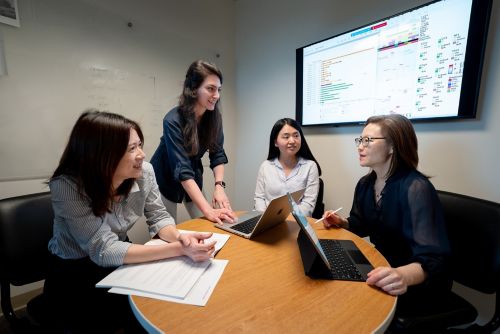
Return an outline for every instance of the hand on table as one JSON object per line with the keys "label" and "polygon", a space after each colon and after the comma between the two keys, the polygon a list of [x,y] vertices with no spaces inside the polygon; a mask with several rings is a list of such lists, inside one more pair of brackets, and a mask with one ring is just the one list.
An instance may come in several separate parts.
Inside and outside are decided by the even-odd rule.
{"label": "hand on table", "polygon": [[216,241],[205,243],[204,241],[212,236],[212,232],[194,232],[192,233],[181,233],[178,238],[179,241],[182,247],[182,253],[187,256],[191,258],[194,262],[200,262],[205,261],[212,257],[213,253],[214,253]]}
{"label": "hand on table", "polygon": [[235,213],[231,210],[226,208],[216,209],[212,208],[206,212],[204,212],[204,216],[209,220],[218,224],[222,225],[224,220],[225,221],[230,223],[234,223],[237,217]]}
{"label": "hand on table", "polygon": [[377,267],[368,273],[367,284],[376,286],[391,295],[399,295],[404,294],[407,290],[407,285],[402,274],[398,270],[394,268],[388,267]]}

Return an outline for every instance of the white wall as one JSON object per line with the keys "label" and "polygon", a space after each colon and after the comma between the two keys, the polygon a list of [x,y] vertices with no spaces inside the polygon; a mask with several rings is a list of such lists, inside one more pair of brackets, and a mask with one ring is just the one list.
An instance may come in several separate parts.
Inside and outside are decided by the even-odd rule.
{"label": "white wall", "polygon": [[[295,117],[295,49],[310,43],[395,13],[424,2],[411,0],[350,1],[332,0],[227,0],[207,1],[191,0],[175,1],[153,0],[143,1],[121,0],[20,0],[21,29],[0,24],[0,34],[4,42],[9,76],[0,77],[0,95],[7,90],[24,96],[16,102],[17,108],[5,110],[4,99],[0,99],[0,124],[7,116],[23,114],[25,102],[32,108],[49,105],[57,110],[45,108],[59,132],[68,132],[82,106],[76,106],[69,116],[60,115],[59,106],[72,107],[71,102],[58,95],[58,81],[70,82],[70,78],[59,75],[47,78],[46,71],[58,71],[58,60],[65,68],[78,65],[83,57],[60,45],[66,43],[80,49],[87,57],[97,63],[103,59],[109,66],[158,73],[164,88],[158,91],[158,106],[147,110],[157,110],[158,114],[148,113],[154,120],[158,120],[176,100],[186,67],[193,59],[207,56],[221,67],[225,77],[222,100],[226,149],[230,161],[226,173],[229,194],[235,209],[251,208],[258,166],[266,158],[270,128],[279,117]],[[500,129],[499,96],[498,89],[500,82],[498,16],[500,4],[495,0],[485,61],[477,120],[415,125],[420,143],[421,170],[433,176],[435,187],[500,202],[500,180],[497,171],[500,160],[496,143]],[[326,186],[325,197],[327,208],[350,207],[355,183],[366,171],[358,166],[352,139],[362,131],[360,126],[335,128],[305,128],[307,139],[322,167]],[[43,178],[27,179],[11,177],[0,179],[0,198],[44,190]],[[53,59],[42,63],[45,67],[14,87],[9,83],[19,79],[16,72],[40,63],[40,59]],[[146,153],[151,156],[160,136],[159,124],[147,124],[151,131],[146,134]],[[45,142],[24,128],[15,130],[33,140],[29,150]],[[37,94],[39,88],[50,93],[33,101],[28,93]],[[54,141],[50,148],[60,154],[65,143]],[[1,164],[5,163],[6,149],[3,138],[0,147]],[[36,130],[30,115],[23,115],[23,121]],[[49,171],[58,161],[43,161]],[[37,165],[41,161],[30,156],[26,163]],[[132,34],[125,25],[129,20],[134,23]],[[133,118],[136,114],[125,106],[123,111]],[[117,105],[108,92],[108,105]],[[116,52],[131,52],[132,57]],[[120,59],[121,63],[113,64],[113,58]],[[148,118],[141,118],[146,122],[155,122]]]}
{"label": "white wall", "polygon": [[[426,1],[402,0],[359,0],[355,1],[327,0],[274,0],[238,0],[236,4],[236,33],[237,85],[236,89],[238,110],[236,164],[237,175],[245,175],[245,177],[237,177],[235,207],[251,207],[258,167],[267,155],[269,135],[272,126],[277,119],[284,117],[295,117],[295,49],[314,42],[399,12]],[[500,189],[498,137],[500,130],[499,95],[500,79],[500,38],[498,21],[500,2],[495,0],[490,26],[478,109],[479,117],[475,120],[453,122],[417,124],[415,126],[419,141],[420,168],[424,173],[434,176],[431,180],[437,188],[500,202]],[[304,130],[306,138],[322,168],[325,185],[325,202],[327,208],[345,207],[344,214],[348,215],[356,181],[368,171],[359,167],[353,140],[362,130],[361,126],[332,128],[308,128]],[[479,301],[491,300],[480,295]]]}
{"label": "white wall", "polygon": [[[226,151],[230,159],[225,178],[228,184],[234,184],[234,140],[236,129],[231,125],[236,123],[234,39],[234,2],[230,0],[210,2],[192,0],[174,1],[150,0],[146,2],[129,0],[42,0],[18,0],[21,28],[0,24],[0,34],[5,53],[8,75],[0,77],[0,198],[48,190],[44,182],[56,166],[76,118],[86,108],[95,107],[123,114],[140,122],[144,130],[146,155],[150,158],[158,144],[162,129],[161,121],[164,115],[177,101],[188,65],[199,57],[215,62],[222,70],[224,77],[221,106],[225,127]],[[132,230],[132,240],[142,240],[147,237],[145,225],[139,225]],[[213,189],[213,177],[209,171],[205,174],[208,193]],[[103,78],[93,74],[91,68],[103,69],[106,74]],[[181,221],[189,218],[182,206],[178,216]],[[13,295],[25,292],[26,288],[14,288]],[[151,76],[155,76],[155,85],[150,87]],[[132,29],[127,26],[128,22],[134,23]],[[232,187],[227,191],[232,197]]]}
{"label": "white wall", "polygon": [[[267,154],[269,131],[279,117],[295,117],[295,49],[302,46],[406,9],[424,1],[381,0],[376,2],[368,1],[332,1],[328,0],[290,1],[241,0],[236,3],[237,18],[236,29],[237,88],[238,118],[238,148],[236,152],[236,170],[247,177],[237,179],[237,190],[236,207],[246,207],[251,204],[258,167]],[[420,167],[423,172],[433,176],[432,181],[437,188],[466,194],[500,202],[500,178],[497,172],[500,159],[496,145],[500,124],[500,115],[497,111],[500,98],[498,91],[500,76],[500,68],[497,60],[499,53],[498,15],[500,4],[495,0],[489,32],[478,110],[479,119],[450,122],[432,123],[420,123],[415,125],[419,141]],[[359,167],[353,140],[362,130],[361,125],[332,128],[305,128],[306,138],[322,167],[326,186],[326,207],[350,207],[355,183],[367,171]]]}
{"label": "white wall", "polygon": [[[71,128],[78,115],[85,109],[91,107],[120,113],[139,121],[145,134],[145,149],[147,156],[151,156],[159,142],[162,130],[161,120],[166,112],[177,103],[186,69],[193,60],[201,58],[215,62],[222,70],[224,77],[221,105],[225,126],[226,148],[229,157],[233,157],[235,130],[233,126],[236,116],[234,85],[235,66],[234,55],[234,1],[220,0],[214,3],[193,0],[183,1],[150,0],[146,3],[129,0],[74,0],[70,2],[62,0],[19,0],[20,28],[0,24],[0,33],[4,48],[8,75],[0,76],[0,157],[0,198],[41,190],[42,183],[54,169],[65,145]],[[226,175],[227,183],[233,184],[234,171],[231,158]],[[206,180],[212,185],[213,176]],[[134,23],[131,28],[127,26],[128,21]]]}

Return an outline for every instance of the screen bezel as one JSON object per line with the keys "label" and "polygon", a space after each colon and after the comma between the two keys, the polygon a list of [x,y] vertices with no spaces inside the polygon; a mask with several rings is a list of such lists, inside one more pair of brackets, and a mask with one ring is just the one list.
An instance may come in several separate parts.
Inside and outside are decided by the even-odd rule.
{"label": "screen bezel", "polygon": [[[443,121],[463,119],[471,119],[476,118],[483,64],[492,5],[492,0],[472,0],[471,15],[469,26],[460,98],[457,116],[416,118],[411,118],[411,121]],[[444,0],[435,0],[422,5],[413,7],[407,10],[388,17],[376,20],[358,27],[304,46],[296,49],[296,119],[299,124],[305,127],[318,126],[338,126],[364,124],[365,120],[352,121],[346,122],[321,123],[307,124],[303,124],[303,52],[304,48],[309,47],[372,25],[378,22],[390,19]]]}
{"label": "screen bezel", "polygon": [[317,253],[320,257],[329,270],[331,270],[331,266],[323,249],[319,242],[319,239],[313,227],[309,223],[307,219],[298,206],[294,198],[288,193],[287,193],[292,215],[302,230],[307,236]]}

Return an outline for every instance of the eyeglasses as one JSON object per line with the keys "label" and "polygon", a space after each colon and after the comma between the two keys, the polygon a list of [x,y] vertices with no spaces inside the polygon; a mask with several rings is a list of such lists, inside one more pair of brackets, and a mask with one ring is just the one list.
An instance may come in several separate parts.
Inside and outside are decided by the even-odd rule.
{"label": "eyeglasses", "polygon": [[370,143],[371,141],[372,143],[374,139],[387,139],[384,137],[369,137],[371,136],[365,137],[360,137],[362,136],[355,138],[355,144],[357,148],[361,143],[363,146],[364,147],[368,147]]}

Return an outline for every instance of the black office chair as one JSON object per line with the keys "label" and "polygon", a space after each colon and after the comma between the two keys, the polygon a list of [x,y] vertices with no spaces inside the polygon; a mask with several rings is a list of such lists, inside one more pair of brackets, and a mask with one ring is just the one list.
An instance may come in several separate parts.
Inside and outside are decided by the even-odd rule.
{"label": "black office chair", "polygon": [[322,216],[325,210],[325,206],[323,202],[324,187],[324,183],[322,179],[320,177],[319,179],[319,186],[318,195],[315,207],[312,214],[312,217],[316,219],[320,219]]}
{"label": "black office chair", "polygon": [[[454,281],[473,289],[488,294],[496,293],[496,304],[493,318],[486,325],[469,324],[475,321],[478,313],[474,306],[458,295],[452,292],[443,300],[436,301],[435,305],[428,305],[431,312],[418,315],[396,315],[393,324],[394,332],[417,333],[427,332],[438,333],[492,333],[500,326],[500,299],[499,295],[500,277],[500,204],[480,199],[444,191],[438,191],[438,195],[442,204],[452,253],[451,268]],[[454,326],[467,327],[460,329],[449,329]]]}
{"label": "black office chair", "polygon": [[44,306],[43,294],[38,295],[29,301],[27,305],[27,317],[19,317],[12,308],[10,285],[19,286],[43,280],[46,274],[46,263],[48,256],[48,242],[52,236],[54,215],[52,209],[50,193],[45,192],[0,200],[0,274],[1,306],[4,316],[13,330],[20,333],[31,333],[41,331],[44,320],[44,315],[47,310]]}

